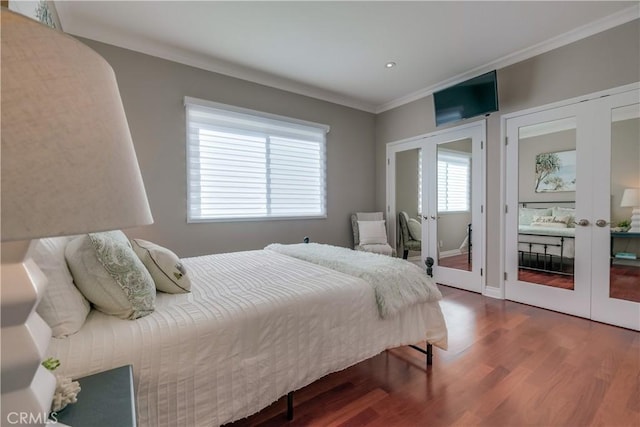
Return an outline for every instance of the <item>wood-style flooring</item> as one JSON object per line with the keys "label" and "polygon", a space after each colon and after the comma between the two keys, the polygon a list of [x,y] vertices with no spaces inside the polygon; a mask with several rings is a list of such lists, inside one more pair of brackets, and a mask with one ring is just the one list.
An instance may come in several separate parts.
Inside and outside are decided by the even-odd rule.
{"label": "wood-style flooring", "polygon": [[434,349],[434,365],[426,369],[423,356],[407,347],[387,351],[343,371],[329,375],[296,392],[294,421],[285,419],[286,397],[255,415],[230,425],[234,427],[245,426],[487,426],[495,427],[505,426],[640,426],[640,333],[513,302],[493,299],[440,285],[444,298],[441,304],[449,330],[449,351]]}
{"label": "wood-style flooring", "polygon": [[[636,266],[622,265],[614,265],[611,266],[610,275],[610,297],[614,298],[627,300],[636,302],[640,302],[640,267]],[[519,269],[519,280],[555,287],[566,289],[574,289],[574,276],[542,272],[531,270]],[[445,267],[454,268],[467,271],[471,271],[471,267],[466,254],[463,254],[439,259],[439,265]]]}

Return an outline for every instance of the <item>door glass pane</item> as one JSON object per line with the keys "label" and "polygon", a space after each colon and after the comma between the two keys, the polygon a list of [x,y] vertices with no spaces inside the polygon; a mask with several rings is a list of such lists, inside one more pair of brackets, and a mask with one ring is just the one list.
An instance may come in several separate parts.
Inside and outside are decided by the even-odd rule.
{"label": "door glass pane", "polygon": [[472,140],[469,138],[440,144],[437,148],[437,227],[438,265],[451,268],[472,271],[472,254],[473,242],[471,178],[472,174]]}
{"label": "door glass pane", "polygon": [[575,227],[576,163],[576,123],[575,116],[558,120],[526,126],[519,129],[518,154],[519,158],[518,205],[518,258],[519,262],[518,279],[530,283],[574,290]]}
{"label": "door glass pane", "polygon": [[640,302],[640,117],[640,104],[633,105],[617,108],[612,111],[611,144],[611,232],[610,297],[614,298]]}
{"label": "door glass pane", "polygon": [[398,256],[414,261],[420,265],[421,239],[421,208],[422,196],[421,173],[421,149],[413,149],[396,153],[396,196],[397,240]]}

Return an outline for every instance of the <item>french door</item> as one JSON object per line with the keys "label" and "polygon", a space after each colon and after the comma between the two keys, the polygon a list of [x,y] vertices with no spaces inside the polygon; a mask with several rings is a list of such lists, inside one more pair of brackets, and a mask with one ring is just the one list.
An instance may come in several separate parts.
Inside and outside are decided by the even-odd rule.
{"label": "french door", "polygon": [[439,283],[481,293],[483,289],[484,259],[484,184],[484,153],[485,121],[480,121],[468,126],[451,129],[434,135],[428,139],[422,156],[423,184],[427,197],[423,197],[422,224],[423,238],[422,259],[432,258],[434,264],[434,279]]}
{"label": "french door", "polygon": [[420,259],[414,261],[414,253],[409,252],[409,260],[419,263],[424,269],[426,260],[432,261],[434,279],[439,283],[481,293],[484,288],[484,250],[485,224],[484,215],[485,191],[484,176],[486,123],[482,120],[476,122],[393,143],[387,144],[387,213],[389,234],[392,242],[398,242],[398,214],[405,211],[409,217],[420,222],[422,241]]}
{"label": "french door", "polygon": [[638,88],[608,94],[572,104],[506,118],[506,187],[505,298],[640,331],[640,236],[616,227],[621,222],[630,218],[633,210],[622,199],[626,189],[631,195],[640,188],[640,110]]}

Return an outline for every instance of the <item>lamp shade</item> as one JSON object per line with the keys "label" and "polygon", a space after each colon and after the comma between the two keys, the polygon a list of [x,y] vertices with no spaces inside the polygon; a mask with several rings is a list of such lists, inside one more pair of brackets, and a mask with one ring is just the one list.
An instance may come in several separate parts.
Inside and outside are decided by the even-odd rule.
{"label": "lamp shade", "polygon": [[2,9],[1,73],[1,192],[2,212],[1,241],[27,240],[41,237],[65,235],[130,227],[153,223],[131,137],[113,70],[101,56],[74,38],[27,18]]}
{"label": "lamp shade", "polygon": [[628,188],[624,190],[620,206],[623,207],[640,207],[640,189],[636,188]]}

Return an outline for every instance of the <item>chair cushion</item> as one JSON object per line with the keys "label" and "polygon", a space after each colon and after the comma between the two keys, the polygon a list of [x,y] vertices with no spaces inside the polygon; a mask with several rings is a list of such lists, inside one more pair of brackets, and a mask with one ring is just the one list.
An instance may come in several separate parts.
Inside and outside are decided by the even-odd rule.
{"label": "chair cushion", "polygon": [[421,241],[422,233],[422,227],[420,222],[413,218],[410,218],[407,224],[409,232],[411,239]]}
{"label": "chair cushion", "polygon": [[388,244],[368,244],[366,245],[359,245],[355,247],[356,250],[374,253],[390,256],[395,256],[395,250]]}
{"label": "chair cushion", "polygon": [[358,224],[360,243],[360,245],[381,244],[387,244],[387,238],[385,224],[385,220],[377,221],[360,221],[359,219]]}

